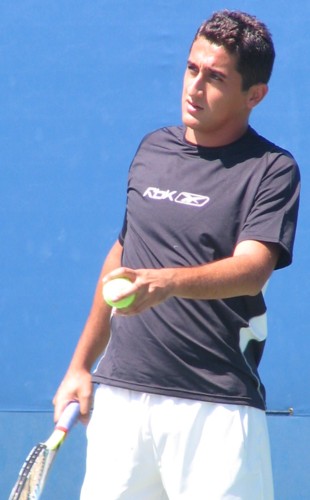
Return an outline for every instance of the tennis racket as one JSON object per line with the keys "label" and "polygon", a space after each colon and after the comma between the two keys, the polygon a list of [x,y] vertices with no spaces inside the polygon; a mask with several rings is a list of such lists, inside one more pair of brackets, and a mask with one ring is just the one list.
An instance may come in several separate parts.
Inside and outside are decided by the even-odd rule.
{"label": "tennis racket", "polygon": [[10,495],[9,500],[39,500],[44,487],[48,473],[53,462],[57,452],[62,444],[68,432],[77,420],[80,408],[78,401],[72,401],[64,410],[51,435],[44,443],[37,444],[31,451],[21,469],[16,483]]}

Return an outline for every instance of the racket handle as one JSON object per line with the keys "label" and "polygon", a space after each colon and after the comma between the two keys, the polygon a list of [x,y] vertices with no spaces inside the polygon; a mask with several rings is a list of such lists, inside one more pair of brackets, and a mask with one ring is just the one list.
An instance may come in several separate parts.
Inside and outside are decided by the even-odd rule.
{"label": "racket handle", "polygon": [[68,432],[72,427],[75,423],[78,418],[80,411],[80,405],[78,401],[71,401],[64,410],[59,419],[57,423],[55,428],[61,430],[65,432]]}

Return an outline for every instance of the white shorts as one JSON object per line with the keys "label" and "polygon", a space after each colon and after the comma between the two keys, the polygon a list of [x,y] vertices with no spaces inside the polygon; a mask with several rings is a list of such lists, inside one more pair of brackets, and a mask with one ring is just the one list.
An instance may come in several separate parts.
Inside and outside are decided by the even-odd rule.
{"label": "white shorts", "polygon": [[88,444],[86,474],[81,494],[81,500],[175,500],[179,499],[194,500],[273,500],[273,486],[268,434],[265,413],[260,410],[245,406],[216,404],[143,393],[100,385],[96,392],[94,410],[87,432]]}

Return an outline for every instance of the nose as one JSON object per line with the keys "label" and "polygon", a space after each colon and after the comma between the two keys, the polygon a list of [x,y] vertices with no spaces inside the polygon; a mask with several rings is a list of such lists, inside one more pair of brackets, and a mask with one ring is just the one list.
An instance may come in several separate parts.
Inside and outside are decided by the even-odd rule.
{"label": "nose", "polygon": [[191,96],[195,96],[200,95],[203,93],[203,89],[202,78],[199,74],[193,78],[189,83],[188,88],[188,94]]}

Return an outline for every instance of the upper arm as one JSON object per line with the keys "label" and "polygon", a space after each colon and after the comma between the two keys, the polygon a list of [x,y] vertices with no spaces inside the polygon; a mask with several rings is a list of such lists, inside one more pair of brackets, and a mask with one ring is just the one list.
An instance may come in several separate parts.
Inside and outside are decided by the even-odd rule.
{"label": "upper arm", "polygon": [[249,259],[253,268],[254,273],[257,274],[262,283],[262,287],[270,276],[275,268],[281,251],[279,244],[259,241],[255,240],[246,240],[237,244],[233,255],[239,257],[243,256]]}
{"label": "upper arm", "polygon": [[105,260],[105,262],[103,268],[102,274],[106,274],[112,270],[116,268],[121,266],[121,263],[123,248],[119,240],[116,240],[116,241],[109,252]]}

